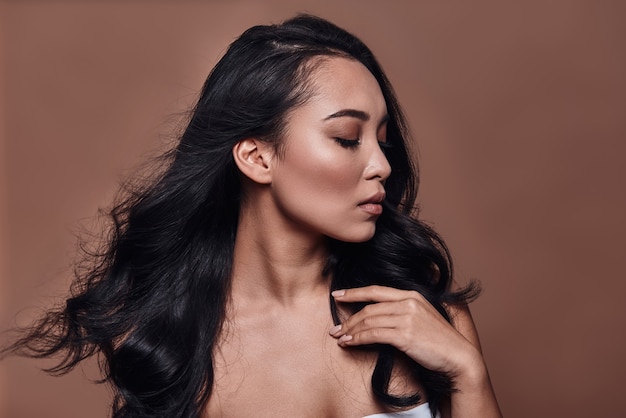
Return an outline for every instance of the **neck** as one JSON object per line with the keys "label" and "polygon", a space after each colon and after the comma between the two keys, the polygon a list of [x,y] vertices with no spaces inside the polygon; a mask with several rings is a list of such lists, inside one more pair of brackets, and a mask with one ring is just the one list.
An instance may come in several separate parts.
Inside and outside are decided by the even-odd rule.
{"label": "neck", "polygon": [[231,295],[241,301],[252,303],[259,301],[268,302],[273,301],[285,306],[298,304],[301,300],[319,296],[328,297],[329,278],[322,275],[322,271],[326,263],[328,254],[325,237],[299,230],[278,216],[268,216],[263,205],[257,206],[252,210],[244,204],[241,209],[234,252]]}

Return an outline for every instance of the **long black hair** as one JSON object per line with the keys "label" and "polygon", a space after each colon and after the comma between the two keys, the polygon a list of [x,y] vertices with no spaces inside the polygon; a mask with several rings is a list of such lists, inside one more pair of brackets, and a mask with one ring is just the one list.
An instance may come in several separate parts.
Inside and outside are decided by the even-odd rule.
{"label": "long black hair", "polygon": [[[48,371],[54,374],[66,373],[87,357],[99,355],[104,380],[111,384],[115,392],[113,417],[199,417],[211,394],[214,379],[213,352],[225,315],[225,307],[228,296],[241,190],[239,176],[231,151],[236,142],[249,137],[260,138],[279,146],[287,112],[306,102],[312,92],[309,78],[317,58],[340,56],[361,62],[377,80],[386,102],[388,115],[386,156],[393,170],[385,185],[387,196],[373,239],[361,244],[330,241],[330,256],[324,273],[331,277],[331,290],[377,284],[418,291],[449,321],[444,304],[464,303],[477,293],[473,286],[457,292],[451,291],[452,265],[446,245],[434,231],[416,218],[416,199],[418,177],[407,147],[410,140],[406,123],[390,84],[370,50],[359,39],[329,22],[313,16],[300,15],[281,24],[251,27],[235,40],[207,78],[178,145],[165,156],[166,167],[148,184],[130,187],[110,212],[110,224],[103,247],[86,253],[86,268],[78,270],[66,305],[52,311],[23,333],[21,338],[3,351],[34,357],[47,357],[62,353],[61,361]],[[397,354],[391,346],[381,345],[372,378],[373,393],[383,403],[396,408],[419,403],[420,395],[396,396],[389,392],[389,381]],[[413,371],[423,384],[433,410],[453,389],[451,377],[413,365]],[[332,297],[330,310],[336,323],[339,319]]]}

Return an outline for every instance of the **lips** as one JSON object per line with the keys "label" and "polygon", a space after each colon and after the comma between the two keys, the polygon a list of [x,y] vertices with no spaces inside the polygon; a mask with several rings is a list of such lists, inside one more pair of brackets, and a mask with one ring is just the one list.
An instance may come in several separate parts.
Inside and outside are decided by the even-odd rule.
{"label": "lips", "polygon": [[383,209],[381,204],[385,198],[385,192],[378,192],[359,204],[358,207],[362,210],[368,213],[368,214],[377,216],[382,214]]}

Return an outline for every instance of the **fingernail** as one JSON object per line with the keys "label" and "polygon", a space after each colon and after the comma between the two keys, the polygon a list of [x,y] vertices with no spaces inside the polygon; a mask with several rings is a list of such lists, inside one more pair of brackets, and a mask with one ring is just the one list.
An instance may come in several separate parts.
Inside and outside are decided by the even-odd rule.
{"label": "fingernail", "polygon": [[339,325],[333,326],[329,331],[331,335],[333,335],[340,331],[342,327],[342,326],[340,323]]}
{"label": "fingernail", "polygon": [[338,343],[341,344],[346,342],[352,340],[352,336],[350,335],[343,335],[338,339]]}
{"label": "fingernail", "polygon": [[345,295],[345,290],[336,290],[330,293],[334,297],[340,297]]}

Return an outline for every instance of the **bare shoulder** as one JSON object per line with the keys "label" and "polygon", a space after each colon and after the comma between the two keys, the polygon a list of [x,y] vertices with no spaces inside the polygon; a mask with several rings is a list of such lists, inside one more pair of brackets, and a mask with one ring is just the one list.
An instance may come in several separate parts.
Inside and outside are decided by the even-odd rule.
{"label": "bare shoulder", "polygon": [[[452,324],[456,330],[468,340],[482,355],[482,351],[477,330],[468,305],[466,304],[459,305],[447,305],[446,309],[451,318]],[[451,418],[451,406],[448,398],[440,406],[440,411],[441,418]]]}
{"label": "bare shoulder", "polygon": [[454,328],[460,333],[482,353],[481,347],[477,330],[468,305],[464,304],[460,305],[448,305],[446,308],[451,318]]}

